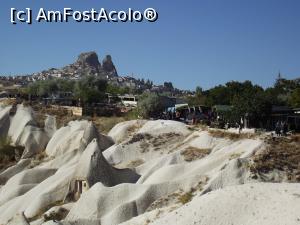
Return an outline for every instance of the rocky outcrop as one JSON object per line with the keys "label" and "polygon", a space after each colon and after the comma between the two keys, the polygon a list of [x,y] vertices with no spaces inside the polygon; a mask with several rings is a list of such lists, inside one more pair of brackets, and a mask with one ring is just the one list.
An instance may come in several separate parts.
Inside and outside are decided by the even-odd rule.
{"label": "rocky outcrop", "polygon": [[103,150],[111,146],[114,142],[110,138],[103,135],[99,134],[92,122],[84,121],[71,121],[67,126],[59,129],[53,136],[46,147],[46,151],[47,155],[55,157],[71,152],[79,151],[80,153],[84,151],[88,144],[94,139],[101,140],[101,149]]}
{"label": "rocky outcrop", "polygon": [[[253,155],[265,150],[265,144],[262,138],[246,139],[231,139],[225,136],[221,138],[206,130],[194,130],[179,122],[159,120],[155,121],[135,121],[118,124],[109,132],[110,138],[100,134],[90,121],[74,121],[55,132],[48,145],[45,156],[38,164],[28,164],[24,161],[6,171],[2,179],[6,181],[0,188],[0,224],[27,224],[26,219],[33,225],[74,225],[78,224],[85,225],[130,225],[151,224],[155,225],[174,224],[204,224],[208,225],[219,224],[271,224],[299,224],[299,195],[299,184],[262,183],[255,179],[250,169]],[[182,153],[188,149],[193,150],[192,154],[209,150],[205,156],[196,157],[191,161],[187,161]],[[66,208],[64,214],[57,219],[49,215],[57,215],[62,207]],[[114,146],[111,137],[117,142]],[[50,216],[53,221],[46,221]]]}
{"label": "rocky outcrop", "polygon": [[85,53],[81,53],[78,58],[77,63],[82,66],[85,67],[87,66],[92,67],[97,69],[101,68],[101,64],[99,63],[98,56],[96,53],[97,52],[87,52]]}
{"label": "rocky outcrop", "polygon": [[54,133],[55,133],[57,129],[57,125],[55,116],[47,115],[45,122],[45,124],[44,129],[48,136],[51,137],[52,137]]}
{"label": "rocky outcrop", "polygon": [[[49,134],[42,128],[38,127],[35,119],[33,110],[29,107],[25,107],[24,105],[18,105],[15,115],[10,118],[5,112],[7,110],[3,109],[4,113],[0,113],[3,114],[2,118],[10,119],[8,124],[8,122],[4,124],[0,124],[0,133],[6,133],[7,127],[8,129],[7,135],[11,140],[11,144],[15,146],[20,146],[24,147],[24,151],[22,157],[23,158],[29,158],[40,152],[44,150],[48,142],[51,137],[51,134]],[[1,122],[1,116],[0,119]]]}
{"label": "rocky outcrop", "polygon": [[42,79],[54,77],[62,77],[79,78],[86,75],[92,75],[101,77],[105,79],[115,77],[119,76],[118,75],[117,71],[112,61],[112,57],[109,55],[106,56],[103,61],[103,66],[99,61],[97,53],[93,51],[89,52],[81,53],[75,63],[66,66],[60,69],[53,68],[49,70],[38,73],[33,75],[37,80]]}
{"label": "rocky outcrop", "polygon": [[109,74],[109,76],[115,76],[119,75],[117,73],[117,71],[112,61],[112,57],[109,55],[107,55],[104,59],[102,63],[102,66],[103,70]]}
{"label": "rocky outcrop", "polygon": [[8,135],[11,139],[13,145],[21,145],[21,140],[23,133],[24,130],[26,126],[36,126],[36,123],[33,117],[33,111],[30,107],[26,107],[22,105],[18,105],[17,108],[15,115],[11,118],[10,122],[10,126],[8,131]]}
{"label": "rocky outcrop", "polygon": [[87,147],[84,152],[83,152],[75,171],[74,178],[80,178],[85,179],[88,183],[91,188],[95,183],[100,182],[106,186],[113,186],[122,183],[134,183],[138,180],[140,176],[134,172],[129,169],[116,169],[111,166],[106,160],[103,156],[98,143],[95,138]]}

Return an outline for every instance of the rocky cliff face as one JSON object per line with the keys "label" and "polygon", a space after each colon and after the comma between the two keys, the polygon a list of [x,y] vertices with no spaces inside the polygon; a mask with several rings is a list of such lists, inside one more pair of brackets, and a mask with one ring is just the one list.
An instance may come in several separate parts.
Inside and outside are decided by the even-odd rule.
{"label": "rocky cliff face", "polygon": [[99,63],[98,56],[95,52],[88,52],[86,53],[82,53],[80,54],[76,63],[80,66],[87,67],[85,66],[99,69],[101,68],[101,64]]}
{"label": "rocky cliff face", "polygon": [[112,57],[109,55],[107,55],[104,59],[102,63],[102,67],[104,71],[108,72],[108,73],[117,75],[117,71],[112,61]]}
{"label": "rocky cliff face", "polygon": [[86,52],[80,54],[76,62],[60,69],[53,68],[49,70],[38,73],[33,75],[38,79],[43,79],[53,77],[79,78],[86,75],[91,75],[100,76],[104,78],[108,78],[117,77],[118,75],[117,71],[112,61],[112,57],[108,54],[103,60],[102,66],[99,60],[98,56],[96,52]]}

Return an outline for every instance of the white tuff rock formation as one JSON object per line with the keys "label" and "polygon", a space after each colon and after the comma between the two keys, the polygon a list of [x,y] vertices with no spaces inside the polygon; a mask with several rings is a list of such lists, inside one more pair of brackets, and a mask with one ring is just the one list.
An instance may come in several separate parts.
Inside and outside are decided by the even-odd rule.
{"label": "white tuff rock formation", "polygon": [[253,179],[249,167],[251,156],[265,148],[264,141],[258,138],[234,140],[216,137],[207,131],[190,129],[182,123],[171,121],[129,121],[117,125],[109,132],[109,136],[101,135],[92,123],[87,121],[72,121],[68,125],[57,130],[53,118],[48,118],[44,129],[37,128],[32,110],[23,106],[18,106],[16,114],[11,116],[9,107],[0,107],[0,134],[8,134],[15,145],[23,145],[28,154],[34,155],[40,151],[39,147],[44,146],[44,157],[38,161],[29,157],[21,160],[15,165],[0,173],[0,224],[47,225],[137,225],[144,224],[163,225],[167,224],[190,225],[217,225],[264,224],[268,225],[287,224],[295,225],[300,223],[299,208],[300,184],[287,184],[261,183]]}

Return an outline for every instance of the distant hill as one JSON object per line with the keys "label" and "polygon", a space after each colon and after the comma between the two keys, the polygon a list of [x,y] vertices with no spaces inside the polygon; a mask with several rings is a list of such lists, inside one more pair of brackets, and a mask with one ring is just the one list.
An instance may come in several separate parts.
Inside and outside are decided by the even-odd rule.
{"label": "distant hill", "polygon": [[116,68],[110,55],[106,55],[100,63],[97,53],[93,51],[80,54],[75,62],[61,68],[50,68],[50,69],[35,73],[26,75],[5,76],[0,76],[0,85],[5,86],[13,86],[17,85],[25,87],[29,84],[37,81],[46,80],[54,78],[60,78],[70,80],[78,80],[87,75],[91,75],[95,76],[100,77],[108,81],[108,83],[114,86],[137,91],[142,92],[144,91],[161,93],[168,92],[175,94],[185,92],[178,89],[174,88],[172,82],[165,82],[161,85],[156,85],[148,79],[146,80],[133,77],[133,75],[129,76],[127,75],[123,76],[119,76]]}

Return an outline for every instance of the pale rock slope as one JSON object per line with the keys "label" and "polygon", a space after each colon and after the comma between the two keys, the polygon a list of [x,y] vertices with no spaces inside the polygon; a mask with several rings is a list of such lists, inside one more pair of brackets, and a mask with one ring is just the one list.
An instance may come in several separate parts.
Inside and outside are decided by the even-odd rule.
{"label": "pale rock slope", "polygon": [[[115,177],[120,175],[106,161],[102,155],[102,151],[113,144],[112,138],[99,134],[93,124],[87,121],[74,121],[57,131],[53,132],[53,136],[47,144],[44,158],[38,160],[31,158],[20,160],[18,164],[3,171],[0,175],[0,179],[3,185],[0,190],[0,224],[5,224],[9,222],[11,224],[17,224],[23,214],[29,221],[38,220],[43,217],[42,213],[51,207],[60,204],[64,201],[70,190],[71,182],[87,164],[85,175],[92,179],[96,168],[102,170],[102,176],[106,176],[114,182],[121,182]],[[15,135],[14,140],[19,144],[27,127],[35,123],[30,114],[30,110],[22,107],[20,112],[24,112],[26,122],[20,122],[20,127],[18,127],[15,120],[10,130],[21,131]],[[139,176],[135,173],[128,170],[121,170],[120,174],[124,182],[135,182]],[[90,161],[91,154],[97,156],[95,161]],[[53,131],[53,124],[48,124],[48,128]],[[34,224],[42,224],[43,218]],[[110,176],[105,172],[111,171]],[[96,179],[94,182],[102,181]],[[99,174],[95,173],[98,179]],[[14,120],[19,117],[13,117]],[[70,145],[64,144],[69,143]]]}
{"label": "pale rock slope", "polygon": [[157,134],[174,133],[180,133],[184,135],[186,135],[190,133],[185,124],[175,121],[161,120],[157,120],[155,121],[149,121],[137,132],[140,133],[148,133],[153,135]]}
{"label": "pale rock slope", "polygon": [[204,195],[195,197],[191,202],[174,211],[152,223],[148,225],[170,225],[168,224],[180,225],[184,224],[191,225],[213,225],[217,224],[228,225],[251,225],[255,224],[276,225],[282,224],[295,225],[300,224],[300,184],[290,184],[284,183],[280,184],[276,183],[255,183],[249,184],[232,186],[217,190]]}
{"label": "pale rock slope", "polygon": [[68,125],[57,130],[49,142],[46,148],[46,153],[50,156],[57,157],[73,151],[78,151],[83,152],[88,144],[95,138],[103,142],[100,147],[102,150],[113,144],[113,141],[109,138],[103,135],[100,135],[95,127],[91,122],[85,121],[71,121]]}
{"label": "pale rock slope", "polygon": [[[119,144],[114,145],[105,151],[104,155],[110,164],[119,164],[120,167],[125,167],[134,161],[139,161],[144,162],[156,159],[161,159],[163,155],[167,154],[177,148],[178,145],[191,133],[184,124],[178,122],[172,121],[168,121],[158,120],[156,121],[147,121],[149,122],[133,121],[125,122],[121,124],[115,126],[109,134],[113,133],[113,138],[120,135],[123,131],[124,127],[135,124],[135,131],[129,136]],[[125,137],[121,134],[122,138]],[[140,126],[142,122],[143,126]]]}
{"label": "pale rock slope", "polygon": [[[141,176],[136,184],[123,184],[112,187],[107,187],[102,183],[96,184],[77,201],[74,205],[63,224],[74,223],[81,221],[82,224],[88,224],[88,220],[97,221],[103,225],[109,225],[118,224],[126,221],[131,224],[130,218],[148,216],[155,208],[155,204],[160,209],[161,200],[178,192],[185,193],[196,187],[201,189],[203,193],[222,186],[237,184],[241,184],[245,182],[252,181],[246,173],[242,175],[246,178],[242,179],[235,175],[241,173],[243,167],[235,165],[238,160],[234,161],[233,157],[238,157],[242,158],[247,157],[263,146],[261,140],[252,140],[248,139],[237,141],[233,141],[226,139],[215,138],[209,135],[208,131],[195,132],[191,131],[182,123],[171,121],[149,121],[132,135],[122,142],[111,147],[104,151],[104,156],[112,163],[119,167],[123,167],[131,161],[142,160],[142,165],[136,167],[135,169]],[[186,162],[181,152],[189,147],[204,149],[210,149],[210,154],[202,158],[197,159],[192,162]],[[232,176],[223,177],[224,171],[230,169],[237,173]],[[179,207],[176,201],[172,203],[175,208]],[[142,218],[143,223],[140,224],[146,223],[146,219]],[[146,147],[142,146],[144,142],[147,143]],[[113,133],[118,133],[115,129]],[[171,205],[165,207],[173,207]]]}
{"label": "pale rock slope", "polygon": [[23,106],[24,105],[18,105],[17,108],[15,115],[11,118],[11,120],[9,129],[8,134],[12,141],[12,143],[16,145],[20,145],[20,141],[22,137],[22,135],[26,126],[34,126],[37,124],[36,123],[33,118],[33,112],[31,108]]}
{"label": "pale rock slope", "polygon": [[13,176],[21,172],[31,164],[31,160],[29,159],[21,159],[16,165],[12,166],[0,173],[0,184],[5,184],[9,178],[10,179]]}
{"label": "pale rock slope", "polygon": [[29,107],[25,107],[24,105],[17,105],[16,111],[14,115],[10,116],[10,112],[12,108],[11,106],[5,107],[0,110],[0,136],[8,136],[10,139],[13,145],[18,146],[22,146],[26,148],[23,153],[22,158],[28,158],[44,150],[52,134],[47,133],[44,129],[37,127],[37,124],[34,118],[34,114],[33,110]]}
{"label": "pale rock slope", "polygon": [[7,182],[5,186],[1,189],[0,204],[1,205],[8,201],[25,193],[30,190],[37,185],[47,178],[55,174],[56,170],[56,169],[33,168],[33,169],[24,170],[13,177]]}
{"label": "pale rock slope", "polygon": [[102,154],[98,144],[97,139],[93,139],[84,151],[81,156],[76,167],[74,175],[74,179],[79,178],[83,178],[88,181],[89,185],[92,186],[99,182],[106,186],[114,186],[121,183],[135,183],[140,176],[131,170],[127,169],[116,169],[111,166],[106,160]]}
{"label": "pale rock slope", "polygon": [[[254,179],[249,168],[253,154],[265,150],[265,144],[261,137],[233,139],[217,137],[208,131],[189,127],[179,122],[158,120],[154,121],[134,120],[118,124],[109,132],[109,136],[101,135],[92,123],[87,121],[72,121],[68,125],[57,130],[51,121],[45,127],[44,132],[49,133],[51,137],[45,149],[45,158],[37,162],[33,159],[23,160],[0,174],[1,187],[0,188],[0,224],[52,225],[56,224],[67,225],[145,225],[152,224],[209,225],[222,224],[226,225],[255,224],[271,225],[280,224],[300,224],[299,208],[300,184],[261,183]],[[21,108],[27,116],[20,126],[12,125],[17,132],[15,140],[22,141],[24,127],[32,126],[29,110]],[[72,198],[76,189],[78,180],[85,180],[90,186],[77,198]]]}
{"label": "pale rock slope", "polygon": [[115,142],[116,143],[120,143],[126,139],[133,133],[134,133],[146,123],[146,121],[144,120],[130,120],[132,121],[128,121],[122,122],[116,125],[109,131],[108,136],[110,136]]}

